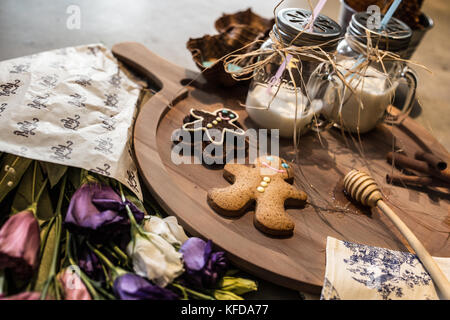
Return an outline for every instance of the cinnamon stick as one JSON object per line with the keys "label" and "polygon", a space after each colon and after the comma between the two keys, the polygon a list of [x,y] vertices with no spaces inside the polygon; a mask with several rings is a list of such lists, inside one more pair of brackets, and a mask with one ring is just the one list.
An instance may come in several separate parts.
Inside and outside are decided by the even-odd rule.
{"label": "cinnamon stick", "polygon": [[447,163],[443,160],[432,153],[428,152],[420,151],[415,153],[415,158],[418,160],[426,161],[427,163],[435,169],[441,171],[446,169],[447,167]]}
{"label": "cinnamon stick", "polygon": [[387,155],[387,161],[392,164],[393,162],[394,164],[407,169],[411,169],[416,171],[428,174],[447,182],[450,182],[450,171],[448,168],[444,170],[440,171],[433,168],[426,162],[407,157],[407,156],[397,153],[396,152],[395,157],[391,151]]}
{"label": "cinnamon stick", "polygon": [[433,180],[432,178],[428,176],[424,177],[415,176],[403,175],[402,174],[398,175],[394,174],[392,175],[386,174],[386,179],[387,183],[393,183],[397,184],[399,183],[412,184],[420,186],[425,186],[430,184],[434,181]]}
{"label": "cinnamon stick", "polygon": [[449,188],[450,184],[443,182],[439,182],[439,180],[436,181],[436,180],[429,176],[412,176],[400,174],[387,174],[386,177],[386,183],[413,185],[422,187],[433,186],[437,186]]}

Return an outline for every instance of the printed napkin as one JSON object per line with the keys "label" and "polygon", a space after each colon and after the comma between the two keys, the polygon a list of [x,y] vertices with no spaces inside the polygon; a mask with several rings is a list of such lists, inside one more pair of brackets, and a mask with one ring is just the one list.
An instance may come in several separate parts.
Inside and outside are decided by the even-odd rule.
{"label": "printed napkin", "polygon": [[102,45],[96,44],[55,50],[15,59],[0,62],[0,151],[34,159],[82,168],[116,179],[129,187],[142,200],[141,190],[137,177],[137,171],[132,156],[130,141],[140,86],[123,72],[110,51]]}
{"label": "printed napkin", "polygon": [[[407,252],[402,252],[343,241],[328,236],[327,240],[325,277],[321,296],[321,300],[434,300],[439,298],[432,280],[416,256]],[[450,258],[441,258],[433,257],[447,277],[450,278]]]}

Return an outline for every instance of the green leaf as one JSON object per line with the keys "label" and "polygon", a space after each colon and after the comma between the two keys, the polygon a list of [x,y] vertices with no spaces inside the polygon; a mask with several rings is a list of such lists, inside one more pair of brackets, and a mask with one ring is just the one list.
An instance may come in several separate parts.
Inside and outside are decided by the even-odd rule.
{"label": "green leaf", "polygon": [[45,241],[42,255],[39,267],[37,278],[34,289],[36,291],[41,292],[45,284],[49,277],[51,270],[53,254],[55,249],[57,245],[56,241],[57,225],[56,223],[49,223],[42,228],[41,233],[41,241]]}
{"label": "green leaf", "polygon": [[57,184],[67,171],[68,167],[63,165],[41,161],[40,163],[41,165],[44,169],[48,178],[49,178],[51,188],[52,188]]}
{"label": "green leaf", "polygon": [[81,170],[80,168],[70,167],[68,171],[68,178],[74,189],[77,190],[81,185]]}
{"label": "green leaf", "polygon": [[[14,198],[11,210],[14,213],[24,210],[30,206],[45,181],[45,178],[39,165],[33,166],[33,165],[28,167],[21,181]],[[53,217],[54,213],[52,204],[47,187],[46,186],[39,200],[37,207],[37,217],[41,220],[45,221]],[[35,179],[34,184],[33,179]]]}
{"label": "green leaf", "polygon": [[0,165],[0,202],[4,199],[9,192],[15,188],[30,165],[32,161],[31,159],[24,158],[10,154],[4,154],[1,160]]}

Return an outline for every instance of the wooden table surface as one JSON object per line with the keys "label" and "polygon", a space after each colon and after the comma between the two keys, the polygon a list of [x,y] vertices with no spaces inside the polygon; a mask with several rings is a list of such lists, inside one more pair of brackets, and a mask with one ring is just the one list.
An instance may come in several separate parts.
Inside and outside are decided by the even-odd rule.
{"label": "wooden table surface", "polygon": [[[0,8],[0,61],[39,52],[63,47],[100,42],[111,48],[113,44],[124,41],[136,41],[142,43],[156,53],[183,67],[196,69],[185,44],[188,39],[215,33],[213,22],[223,13],[231,13],[251,7],[253,11],[269,18],[277,1],[239,0],[212,0],[208,1],[196,0],[184,1],[180,0],[162,1],[134,0],[125,6],[121,0],[63,0],[59,1],[43,0],[2,0]],[[415,113],[416,120],[432,133],[446,148],[450,151],[450,71],[450,42],[448,38],[450,23],[450,0],[426,0],[422,10],[435,21],[435,26],[424,38],[413,59],[427,66],[433,73],[415,68],[419,76],[418,98],[424,108]],[[81,15],[80,29],[69,30],[66,24],[69,15],[65,12],[70,5],[78,5]],[[339,0],[329,0],[322,12],[337,20],[340,4]],[[292,297],[289,293],[277,291],[269,284],[263,284],[270,288],[267,298]],[[307,7],[308,0],[286,0],[282,7]]]}

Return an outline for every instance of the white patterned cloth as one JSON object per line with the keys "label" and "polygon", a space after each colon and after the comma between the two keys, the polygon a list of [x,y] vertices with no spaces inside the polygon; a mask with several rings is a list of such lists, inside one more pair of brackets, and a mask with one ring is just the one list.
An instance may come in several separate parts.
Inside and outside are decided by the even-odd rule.
{"label": "white patterned cloth", "polygon": [[[439,298],[432,280],[416,256],[410,253],[391,250],[343,241],[328,236],[326,252],[326,267],[324,283],[321,296],[322,300],[434,300]],[[433,257],[446,276],[450,279],[450,258],[441,258]]]}
{"label": "white patterned cloth", "polygon": [[137,177],[137,171],[132,157],[130,141],[140,86],[126,75],[121,69],[110,51],[100,44],[96,44],[55,50],[0,62],[0,151],[38,160],[83,168],[118,180],[129,187],[142,200],[141,190]]}

